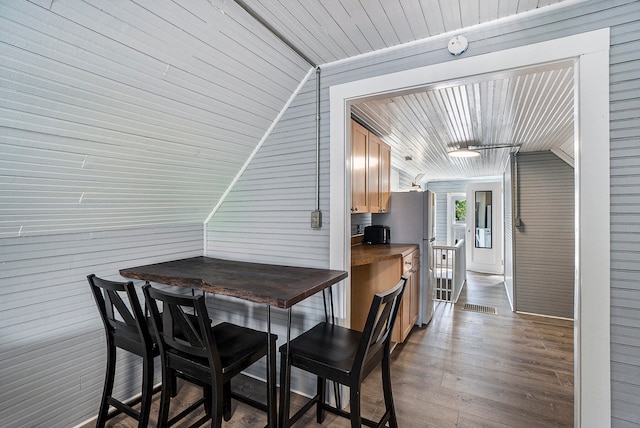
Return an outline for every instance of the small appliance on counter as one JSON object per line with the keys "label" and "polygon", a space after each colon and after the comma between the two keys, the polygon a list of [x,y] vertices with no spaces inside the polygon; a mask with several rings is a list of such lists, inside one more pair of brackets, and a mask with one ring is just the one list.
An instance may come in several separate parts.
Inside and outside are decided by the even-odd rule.
{"label": "small appliance on counter", "polygon": [[368,244],[386,244],[390,243],[390,229],[388,226],[380,225],[372,225],[364,227],[364,232],[363,243]]}

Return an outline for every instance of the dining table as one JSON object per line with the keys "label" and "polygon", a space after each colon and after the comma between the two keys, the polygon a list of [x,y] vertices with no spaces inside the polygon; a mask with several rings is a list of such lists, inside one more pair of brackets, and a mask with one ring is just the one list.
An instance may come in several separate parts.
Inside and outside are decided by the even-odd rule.
{"label": "dining table", "polygon": [[[127,278],[174,286],[184,287],[199,291],[232,297],[259,304],[265,304],[267,309],[267,333],[271,335],[271,307],[288,310],[286,347],[287,351],[291,337],[292,306],[317,293],[323,291],[348,277],[348,271],[260,263],[232,260],[203,256],[198,256],[121,269],[120,275]],[[271,361],[271,341],[268,341],[267,365],[269,369],[267,382],[268,386],[267,402],[268,426],[275,428],[278,424],[276,385],[275,361]],[[325,302],[325,317],[327,312]],[[285,376],[291,376],[288,371]]]}

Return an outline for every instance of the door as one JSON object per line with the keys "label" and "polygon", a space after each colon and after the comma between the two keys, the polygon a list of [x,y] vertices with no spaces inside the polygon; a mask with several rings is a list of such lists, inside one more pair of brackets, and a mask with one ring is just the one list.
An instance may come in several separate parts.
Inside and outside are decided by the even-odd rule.
{"label": "door", "polygon": [[488,183],[475,183],[467,185],[467,213],[466,229],[467,269],[477,272],[496,274],[503,274],[503,195],[501,182],[490,182]]}

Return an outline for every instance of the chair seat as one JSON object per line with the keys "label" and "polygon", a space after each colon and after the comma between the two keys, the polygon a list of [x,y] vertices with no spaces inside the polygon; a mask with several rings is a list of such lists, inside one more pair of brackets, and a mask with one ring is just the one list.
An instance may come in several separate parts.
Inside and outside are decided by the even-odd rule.
{"label": "chair seat", "polygon": [[[232,372],[238,367],[242,365],[242,361],[260,349],[266,349],[267,345],[267,333],[258,331],[245,327],[224,322],[214,326],[213,331],[223,369],[223,373]],[[272,333],[272,340],[276,341],[278,337]]]}
{"label": "chair seat", "polygon": [[[229,323],[225,322],[213,326],[212,331],[218,350],[223,375],[233,376],[246,367],[248,362],[255,361],[265,354],[267,346],[267,333]],[[198,379],[207,383],[211,383],[209,362],[206,357],[196,357],[171,348],[167,353],[173,362],[171,365],[178,369],[184,374],[190,376],[194,381]],[[277,336],[272,334],[272,340],[276,342]],[[181,332],[176,334],[181,337]]]}
{"label": "chair seat", "polygon": [[[140,335],[138,331],[129,327],[124,323],[116,320],[112,320],[112,324],[118,326],[114,333],[114,342],[116,346],[138,355],[141,355],[144,351],[145,344],[141,342]],[[151,341],[149,350],[154,357],[159,355],[159,348],[156,340],[153,334],[150,334]],[[147,317],[145,321],[145,325],[150,325],[151,320]]]}
{"label": "chair seat", "polygon": [[[325,366],[333,371],[338,371],[347,376],[353,366],[354,358],[360,342],[362,332],[323,322],[290,341],[290,352],[292,356],[292,364],[296,365],[304,360],[308,360]],[[286,352],[286,344],[280,347],[280,352]]]}

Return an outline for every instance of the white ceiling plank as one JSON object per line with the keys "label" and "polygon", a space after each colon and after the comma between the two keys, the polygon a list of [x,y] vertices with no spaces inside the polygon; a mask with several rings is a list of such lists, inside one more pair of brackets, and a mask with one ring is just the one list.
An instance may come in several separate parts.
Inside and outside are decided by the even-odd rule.
{"label": "white ceiling plank", "polygon": [[436,0],[421,0],[422,8],[428,27],[430,31],[430,35],[435,35],[444,33],[446,31],[445,26],[445,22],[441,8],[440,1]]}
{"label": "white ceiling plank", "polygon": [[464,0],[459,4],[461,19],[462,27],[468,27],[477,24],[481,22],[480,17],[481,16],[480,5],[481,0]]}
{"label": "white ceiling plank", "polygon": [[441,13],[443,19],[445,31],[453,31],[462,28],[461,11],[461,7],[459,1],[453,0],[448,0],[444,1],[440,1],[440,5]]}
{"label": "white ceiling plank", "polygon": [[417,40],[428,37],[429,34],[431,34],[420,0],[405,0],[400,3],[409,29],[411,30],[412,36],[411,40]]}

